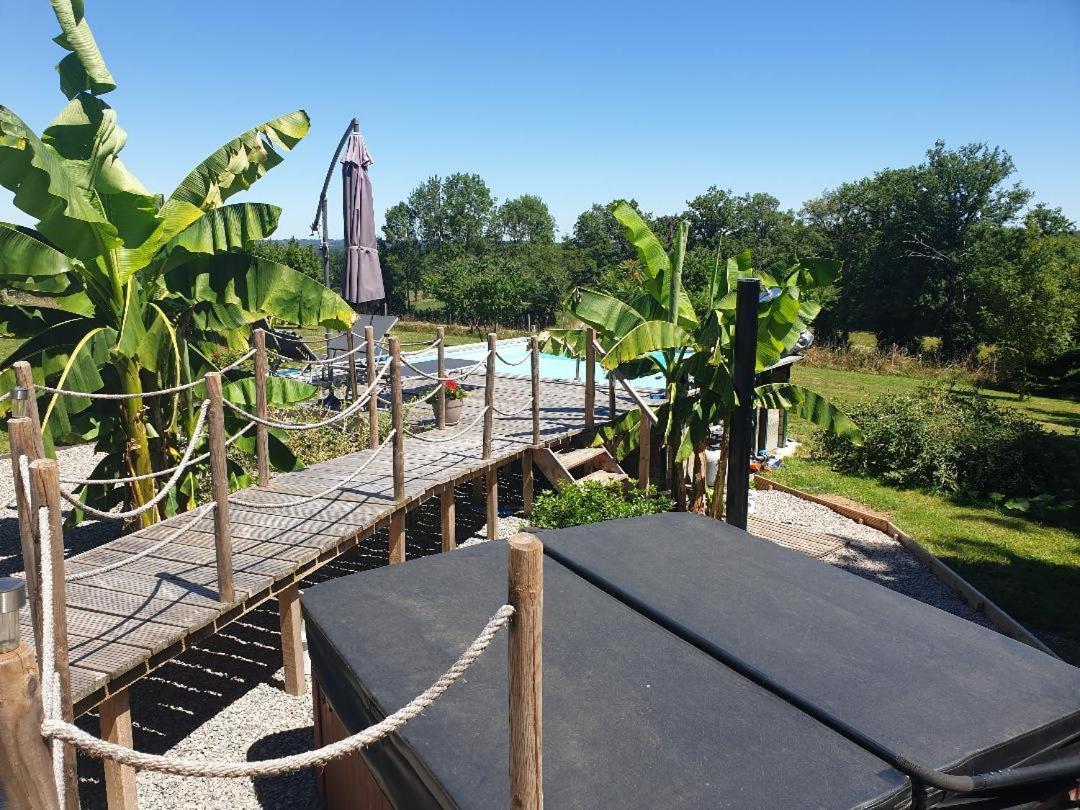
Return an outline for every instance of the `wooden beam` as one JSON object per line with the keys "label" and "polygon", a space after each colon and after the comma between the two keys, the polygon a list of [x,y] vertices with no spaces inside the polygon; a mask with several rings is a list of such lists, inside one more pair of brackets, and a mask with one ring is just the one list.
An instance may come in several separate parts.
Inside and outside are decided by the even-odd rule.
{"label": "wooden beam", "polygon": [[440,381],[437,396],[437,430],[443,430],[446,426],[446,390],[443,382],[446,378],[445,355],[445,327],[437,327],[438,350],[437,359],[437,375]]}
{"label": "wooden beam", "polygon": [[232,558],[231,532],[228,501],[229,489],[225,440],[224,411],[220,372],[210,372],[205,375],[206,395],[210,402],[208,417],[209,427],[209,444],[212,496],[215,502],[214,519],[218,598],[222,603],[233,603],[235,599]]}
{"label": "wooden beam", "polygon": [[485,380],[485,407],[483,423],[483,440],[482,457],[487,460],[491,457],[494,411],[495,373],[495,368],[497,344],[497,333],[489,333],[487,341],[487,362]]}
{"label": "wooden beam", "polygon": [[278,593],[279,622],[284,673],[285,691],[291,695],[302,695],[307,691],[304,668],[304,658],[301,634],[302,620],[301,616],[298,585],[294,583]]}
{"label": "wooden beam", "polygon": [[488,540],[494,540],[497,536],[499,516],[498,511],[498,469],[493,464],[486,472],[486,489],[487,523],[486,536]]}
{"label": "wooden beam", "polygon": [[[254,366],[254,372],[256,396],[256,415],[263,419],[268,417],[267,387],[268,369],[268,363],[264,329],[256,329],[253,333],[253,340],[255,349]],[[268,449],[268,427],[263,424],[256,424],[256,453],[258,486],[263,487],[268,486],[270,479]]]}
{"label": "wooden beam", "polygon": [[32,650],[24,643],[19,643],[15,648],[0,653],[0,759],[0,775],[6,807],[12,810],[60,810],[54,783],[50,750],[41,734],[43,715],[38,670]]}
{"label": "wooden beam", "polygon": [[441,550],[445,552],[456,548],[456,508],[454,487],[452,483],[443,486],[440,490],[440,520]]}
{"label": "wooden beam", "polygon": [[640,411],[639,434],[638,486],[642,489],[647,489],[650,484],[652,424],[644,411]]}
{"label": "wooden beam", "polygon": [[[369,426],[369,448],[376,449],[379,445],[378,391],[370,389],[368,404]],[[375,344],[373,326],[365,326],[367,382],[369,388],[373,385],[377,376]]]}
{"label": "wooden beam", "polygon": [[33,427],[36,458],[45,458],[42,430],[39,414],[37,399],[37,390],[33,378],[32,369],[29,363],[25,361],[17,361],[12,366],[15,373],[17,386],[26,388],[28,392],[27,417],[31,419]]}
{"label": "wooden beam", "polygon": [[401,364],[399,343],[396,337],[390,337],[389,341],[391,360],[391,394],[393,441],[392,451],[393,455],[393,491],[395,503],[403,501],[405,496],[404,465],[404,431],[402,393],[400,369]]}
{"label": "wooden beam", "polygon": [[523,510],[525,515],[530,514],[533,508],[534,500],[534,487],[533,452],[531,448],[524,451],[521,456],[522,476],[522,484]]}
{"label": "wooden beam", "polygon": [[534,447],[541,445],[540,398],[540,378],[539,345],[537,336],[532,336],[530,340],[531,372],[532,418],[532,440]]}
{"label": "wooden beam", "polygon": [[405,525],[406,509],[398,509],[391,517],[389,527],[389,564],[396,564],[404,563],[406,559],[406,540]]}
{"label": "wooden beam", "polygon": [[346,332],[346,339],[348,358],[348,378],[350,397],[350,402],[356,402],[358,394],[357,377],[356,367],[355,336],[350,325]]}
{"label": "wooden beam", "polygon": [[[69,657],[66,587],[64,576],[64,540],[58,463],[52,459],[37,459],[29,465],[32,483],[32,514],[37,515],[40,509],[47,508],[49,519],[48,549],[45,545],[46,538],[39,538],[39,554],[49,553],[52,561],[52,626],[55,670],[59,678],[61,713],[63,721],[74,722],[72,702]],[[78,810],[78,785],[75,747],[66,743],[63,747],[63,769],[66,786],[65,794],[66,806],[69,810]]]}
{"label": "wooden beam", "polygon": [[30,417],[25,416],[9,419],[8,424],[9,443],[14,480],[22,558],[27,586],[27,594],[36,648],[41,649],[41,624],[42,610],[40,589],[39,556],[37,534],[37,521],[32,518],[31,503],[26,499],[20,462],[20,457],[25,456],[30,463],[42,456],[37,454],[34,425]]}
{"label": "wooden beam", "polygon": [[[101,737],[106,741],[131,748],[133,743],[129,690],[125,689],[109,696],[99,707]],[[106,758],[103,763],[105,776],[107,805],[110,810],[136,810],[138,803],[134,769]]]}
{"label": "wooden beam", "polygon": [[585,392],[584,415],[586,428],[592,428],[595,422],[596,371],[595,360],[595,328],[586,326],[585,333],[586,346],[585,351]]}
{"label": "wooden beam", "polygon": [[508,679],[510,746],[509,759],[510,807],[516,810],[540,810],[543,806],[542,761],[542,629],[543,607],[543,546],[536,536],[522,533],[509,538],[508,602],[516,609],[509,627],[508,654]]}

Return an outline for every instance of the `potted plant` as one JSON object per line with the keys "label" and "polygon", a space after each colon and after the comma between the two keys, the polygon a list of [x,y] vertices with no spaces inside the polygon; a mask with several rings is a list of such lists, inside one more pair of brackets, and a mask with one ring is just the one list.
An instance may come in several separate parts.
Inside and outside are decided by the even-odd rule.
{"label": "potted plant", "polygon": [[[444,383],[446,407],[445,422],[447,426],[456,425],[460,419],[464,401],[468,395],[468,391],[456,381],[448,378]],[[431,402],[436,418],[438,418],[439,398],[435,397]]]}

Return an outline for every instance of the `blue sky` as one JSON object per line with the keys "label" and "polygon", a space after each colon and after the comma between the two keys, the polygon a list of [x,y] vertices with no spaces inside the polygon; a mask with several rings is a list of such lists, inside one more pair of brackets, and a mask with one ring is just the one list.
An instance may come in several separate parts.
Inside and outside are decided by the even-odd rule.
{"label": "blue sky", "polygon": [[[674,212],[711,184],[743,191],[769,191],[793,208],[824,190],[887,166],[911,165],[939,137],[954,145],[977,140],[1003,146],[1014,156],[1019,178],[1042,200],[1080,220],[1080,3],[1075,0],[959,0],[863,2],[574,2],[283,2],[86,0],[87,14],[119,89],[109,96],[130,136],[124,159],[151,190],[168,192],[192,165],[229,138],[257,123],[301,106],[313,117],[312,133],[248,196],[284,207],[279,236],[306,235],[329,154],[351,116],[358,115],[376,163],[372,170],[378,216],[428,175],[465,171],[481,173],[499,199],[532,192],[546,199],[562,231],[569,231],[577,214],[594,202],[633,196],[654,213]],[[59,30],[47,0],[0,0],[5,47],[0,50],[1,101],[40,131],[63,104],[53,67],[63,53],[49,39]],[[0,189],[0,219],[19,219],[7,192]],[[340,233],[340,217],[332,213],[332,233]]]}

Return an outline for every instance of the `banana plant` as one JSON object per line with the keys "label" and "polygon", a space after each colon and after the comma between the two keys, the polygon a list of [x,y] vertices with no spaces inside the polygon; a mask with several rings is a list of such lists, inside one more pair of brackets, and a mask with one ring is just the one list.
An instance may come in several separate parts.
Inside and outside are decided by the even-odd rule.
{"label": "banana plant", "polygon": [[[637,250],[642,270],[642,290],[628,302],[591,289],[578,289],[572,295],[569,309],[579,321],[594,328],[603,352],[602,366],[629,379],[658,375],[663,379],[664,401],[656,410],[664,443],[671,448],[671,474],[676,502],[685,507],[684,462],[694,456],[693,509],[704,510],[705,486],[704,454],[711,426],[728,420],[737,403],[732,377],[734,311],[738,278],[757,277],[771,293],[758,307],[757,372],[770,367],[791,349],[821,309],[805,296],[810,290],[835,283],[841,272],[837,261],[813,258],[799,260],[779,278],[753,268],[749,250],[720,263],[718,254],[710,277],[705,314],[699,317],[681,283],[689,223],[681,222],[669,253],[634,208],[623,201],[613,206],[612,213],[624,228],[624,235]],[[830,431],[860,442],[860,430],[841,410],[820,395],[803,387],[787,383],[756,386],[754,403],[761,407],[784,407]],[[630,411],[599,431],[594,442],[611,444],[621,458],[637,446],[639,412]],[[543,350],[582,358],[585,349],[582,330],[551,330]],[[718,510],[722,499],[716,496],[713,510]]]}
{"label": "banana plant", "polygon": [[[149,193],[119,157],[126,140],[114,110],[99,97],[115,87],[84,16],[82,0],[51,0],[62,33],[56,40],[70,52],[58,66],[61,88],[69,103],[39,136],[11,110],[0,105],[0,185],[12,192],[14,205],[37,223],[32,227],[0,222],[0,333],[17,339],[13,350],[0,361],[0,391],[14,385],[13,362],[29,361],[36,383],[87,393],[117,393],[132,397],[121,401],[58,396],[42,397],[39,405],[46,445],[94,440],[105,455],[92,478],[140,476],[175,464],[191,433],[203,390],[143,399],[142,395],[187,383],[223,365],[219,358],[247,349],[252,324],[269,316],[301,327],[348,328],[355,316],[340,296],[290,267],[250,255],[248,246],[273,234],[281,212],[276,206],[253,202],[225,202],[276,167],[309,130],[309,117],[301,110],[270,120],[232,139],[196,166],[167,197]],[[98,508],[141,506],[156,494],[155,480],[143,479],[123,487],[89,486],[81,494]],[[275,379],[269,389],[270,403],[285,405],[312,396],[314,387]],[[248,397],[247,370],[230,372],[224,395],[243,405]],[[191,505],[196,483],[193,472],[164,504],[167,512]],[[271,440],[271,454],[277,465],[292,468],[298,463],[276,435]],[[148,511],[144,523],[157,518]]]}

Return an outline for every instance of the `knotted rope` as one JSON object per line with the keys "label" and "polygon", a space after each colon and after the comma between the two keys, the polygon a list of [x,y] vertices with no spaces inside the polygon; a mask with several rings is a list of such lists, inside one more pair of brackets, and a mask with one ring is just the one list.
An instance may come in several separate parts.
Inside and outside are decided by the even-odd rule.
{"label": "knotted rope", "polygon": [[[131,394],[100,393],[100,392],[91,393],[51,387],[44,385],[34,385],[37,389],[57,395],[80,397],[99,400],[126,400],[138,398],[144,399],[179,393],[192,389],[204,383],[204,379],[197,379],[190,382],[169,388]],[[238,367],[255,355],[256,351],[252,349],[232,363],[220,369],[219,373],[223,374]]]}

